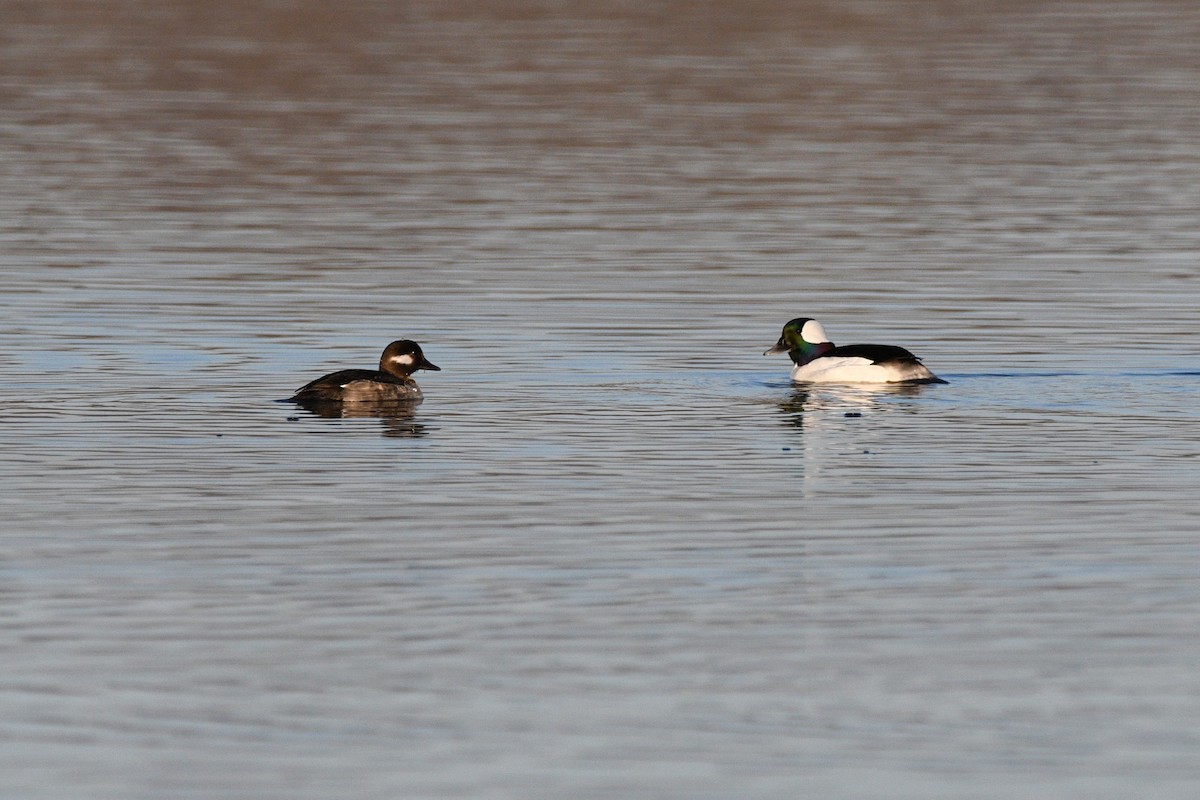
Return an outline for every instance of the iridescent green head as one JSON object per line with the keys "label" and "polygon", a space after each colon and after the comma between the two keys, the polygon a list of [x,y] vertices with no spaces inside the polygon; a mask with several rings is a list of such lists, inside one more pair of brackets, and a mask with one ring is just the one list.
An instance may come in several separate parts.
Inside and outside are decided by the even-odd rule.
{"label": "iridescent green head", "polygon": [[787,352],[795,364],[804,364],[834,348],[820,323],[810,318],[795,318],[786,323],[776,344],[765,352],[764,355]]}

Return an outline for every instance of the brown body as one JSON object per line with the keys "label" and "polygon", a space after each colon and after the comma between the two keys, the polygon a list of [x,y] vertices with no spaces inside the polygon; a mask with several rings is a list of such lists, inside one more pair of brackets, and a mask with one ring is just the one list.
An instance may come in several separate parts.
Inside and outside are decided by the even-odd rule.
{"label": "brown body", "polygon": [[381,356],[378,370],[348,369],[328,374],[301,387],[290,400],[299,403],[384,403],[421,400],[421,390],[411,376],[418,369],[437,371],[441,369],[428,361],[418,345],[410,340],[398,340],[388,345]]}

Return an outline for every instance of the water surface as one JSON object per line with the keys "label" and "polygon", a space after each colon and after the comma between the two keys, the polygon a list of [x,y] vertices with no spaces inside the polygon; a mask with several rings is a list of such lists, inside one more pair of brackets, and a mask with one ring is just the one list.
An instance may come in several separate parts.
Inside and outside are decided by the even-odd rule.
{"label": "water surface", "polygon": [[[361,4],[188,4],[168,1],[107,6],[62,1],[10,7],[0,37],[0,371],[10,397],[0,412],[1,762],[8,792],[28,798],[625,797],[1193,797],[1200,778],[1200,640],[1197,301],[1200,13],[1176,2],[964,3]],[[949,385],[877,389],[791,386],[784,357],[762,358],[789,317],[817,316],[837,343],[886,342],[913,348]],[[407,414],[324,418],[275,401],[325,371],[373,365],[390,339],[416,338],[443,372],[417,374],[427,400]]]}

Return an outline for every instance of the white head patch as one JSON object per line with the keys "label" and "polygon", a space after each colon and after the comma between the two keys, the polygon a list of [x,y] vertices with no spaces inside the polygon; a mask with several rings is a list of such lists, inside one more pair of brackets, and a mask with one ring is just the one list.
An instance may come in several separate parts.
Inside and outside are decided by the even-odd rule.
{"label": "white head patch", "polygon": [[414,357],[410,354],[403,354],[391,357],[390,361],[399,364],[407,366],[414,363]]}
{"label": "white head patch", "polygon": [[815,344],[824,343],[830,341],[820,323],[815,320],[809,319],[804,325],[800,333],[802,338],[806,341]]}

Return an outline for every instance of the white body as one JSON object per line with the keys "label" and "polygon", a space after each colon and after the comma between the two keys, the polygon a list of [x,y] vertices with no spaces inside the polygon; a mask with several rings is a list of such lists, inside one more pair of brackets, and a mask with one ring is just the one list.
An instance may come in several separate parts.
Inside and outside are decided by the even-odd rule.
{"label": "white body", "polygon": [[795,366],[791,374],[792,380],[798,382],[825,383],[885,383],[936,379],[933,373],[922,365],[906,363],[890,363],[876,364],[865,358],[851,357],[826,356],[815,359],[807,364]]}

